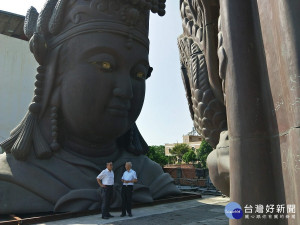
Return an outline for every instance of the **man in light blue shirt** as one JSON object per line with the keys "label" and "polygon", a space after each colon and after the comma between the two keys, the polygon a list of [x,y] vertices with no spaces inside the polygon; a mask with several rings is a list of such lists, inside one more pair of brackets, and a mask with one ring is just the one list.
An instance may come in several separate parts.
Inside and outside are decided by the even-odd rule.
{"label": "man in light blue shirt", "polygon": [[132,168],[132,163],[130,162],[126,162],[125,166],[126,170],[123,174],[123,175],[121,179],[123,183],[121,195],[122,197],[122,212],[121,217],[124,217],[126,214],[126,210],[128,214],[128,216],[132,217],[131,207],[132,199],[133,186],[137,181],[137,179],[136,172],[130,168]]}

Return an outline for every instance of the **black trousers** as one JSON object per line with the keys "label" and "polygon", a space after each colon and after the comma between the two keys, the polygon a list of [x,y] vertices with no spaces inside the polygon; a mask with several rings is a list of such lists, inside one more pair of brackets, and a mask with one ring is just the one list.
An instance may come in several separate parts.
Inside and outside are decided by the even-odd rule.
{"label": "black trousers", "polygon": [[110,208],[110,202],[112,198],[113,189],[113,185],[106,185],[106,187],[104,188],[102,188],[102,208],[101,206],[102,212],[102,217],[107,216],[108,216]]}
{"label": "black trousers", "polygon": [[122,214],[126,214],[126,210],[128,214],[131,214],[132,200],[133,185],[127,185],[129,186],[123,185],[122,188],[121,197],[122,195]]}

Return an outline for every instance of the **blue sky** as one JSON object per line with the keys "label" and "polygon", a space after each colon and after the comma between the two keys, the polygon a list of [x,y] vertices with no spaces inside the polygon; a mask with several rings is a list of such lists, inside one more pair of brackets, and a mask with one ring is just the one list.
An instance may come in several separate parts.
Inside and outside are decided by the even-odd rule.
{"label": "blue sky", "polygon": [[[163,145],[166,143],[171,143],[182,142],[182,135],[186,134],[192,130],[192,121],[188,110],[188,106],[182,81],[180,71],[179,54],[177,46],[177,37],[182,33],[181,20],[179,8],[179,0],[167,0],[166,14],[163,18],[156,15],[151,15],[150,20],[150,63],[154,70],[151,77],[147,81],[146,95],[143,109],[137,123],[141,133],[146,141],[150,145]],[[30,6],[34,6],[39,12],[46,0],[2,0],[0,10],[8,11],[18,14],[25,15],[27,10]]]}

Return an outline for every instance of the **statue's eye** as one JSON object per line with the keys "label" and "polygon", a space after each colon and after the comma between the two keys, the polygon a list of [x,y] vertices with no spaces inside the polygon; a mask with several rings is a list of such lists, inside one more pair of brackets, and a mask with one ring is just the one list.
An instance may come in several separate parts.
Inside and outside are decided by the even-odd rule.
{"label": "statue's eye", "polygon": [[101,62],[101,65],[104,70],[111,70],[112,66],[111,67],[111,63],[107,62]]}
{"label": "statue's eye", "polygon": [[147,66],[143,64],[138,64],[134,66],[131,71],[131,75],[134,79],[141,80],[146,80],[147,78],[147,71],[149,66]]}
{"label": "statue's eye", "polygon": [[101,53],[92,56],[88,59],[88,63],[92,64],[93,65],[99,70],[105,72],[110,72],[116,69],[116,62],[115,58],[111,55],[105,53]]}
{"label": "statue's eye", "polygon": [[91,64],[95,65],[97,68],[103,71],[108,72],[112,71],[113,67],[111,63],[107,61],[104,61],[100,62],[94,61],[95,62],[91,62]]}
{"label": "statue's eye", "polygon": [[137,72],[136,77],[142,79],[146,79],[145,73],[143,72]]}

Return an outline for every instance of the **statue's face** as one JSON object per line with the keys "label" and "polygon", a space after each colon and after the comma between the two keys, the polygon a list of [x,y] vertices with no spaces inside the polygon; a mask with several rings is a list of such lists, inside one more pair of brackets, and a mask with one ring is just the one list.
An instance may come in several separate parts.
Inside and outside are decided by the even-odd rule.
{"label": "statue's face", "polygon": [[60,64],[63,68],[61,87],[62,110],[66,132],[74,137],[80,138],[93,143],[105,143],[113,140],[125,133],[136,120],[141,111],[144,99],[145,89],[145,78],[149,69],[148,54],[147,48],[135,41],[131,49],[126,48],[128,37],[120,35],[107,33],[92,33],[77,36],[70,40],[67,47],[67,59],[61,61]]}

